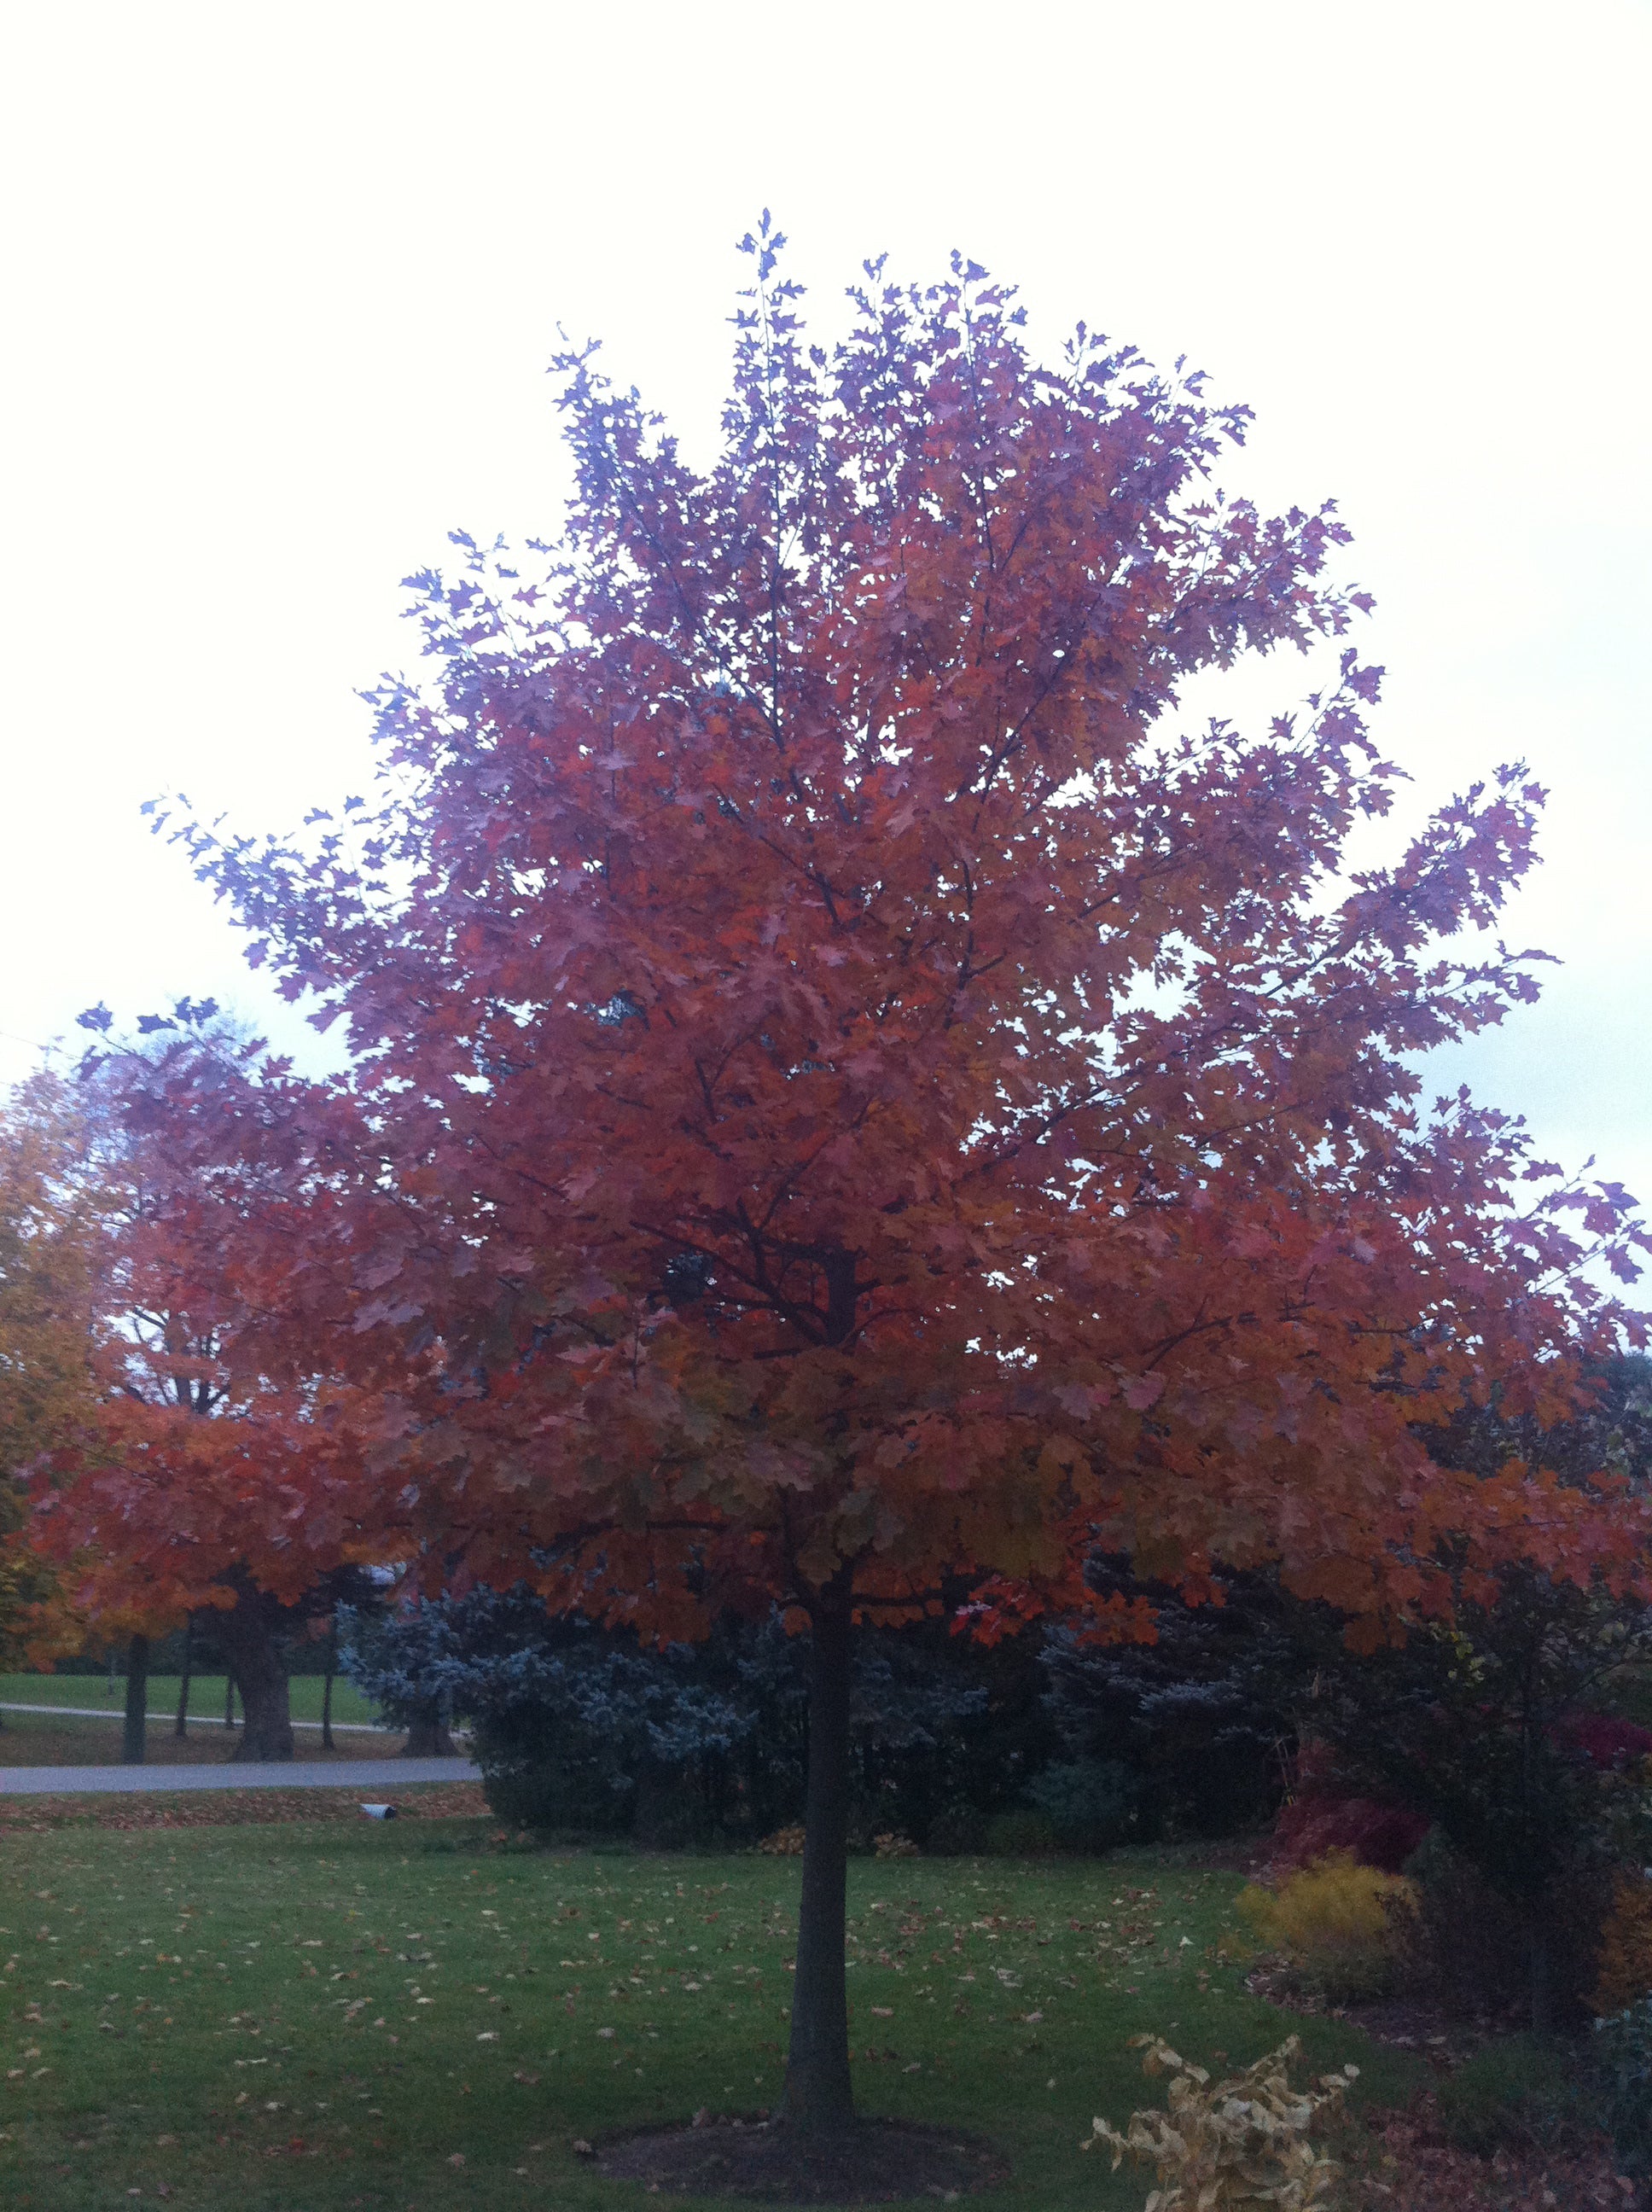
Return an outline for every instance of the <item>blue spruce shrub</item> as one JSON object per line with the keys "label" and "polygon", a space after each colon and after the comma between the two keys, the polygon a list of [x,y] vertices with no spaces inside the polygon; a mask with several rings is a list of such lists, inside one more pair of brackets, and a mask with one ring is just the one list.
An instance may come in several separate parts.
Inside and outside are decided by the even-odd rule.
{"label": "blue spruce shrub", "polygon": [[1595,2055],[1601,2094],[1603,2120],[1612,2136],[1619,2162],[1626,2173],[1643,2183],[1652,2179],[1652,1996],[1621,2013],[1595,2024]]}
{"label": "blue spruce shrub", "polygon": [[1141,1786],[1139,1775],[1122,1762],[1103,1759],[1084,1759],[1051,1765],[1029,1785],[1024,1794],[1027,1804],[1045,1820],[1057,1841],[1066,1850],[1098,1852],[1110,1850],[1127,1841],[1135,1831],[1139,1815]]}

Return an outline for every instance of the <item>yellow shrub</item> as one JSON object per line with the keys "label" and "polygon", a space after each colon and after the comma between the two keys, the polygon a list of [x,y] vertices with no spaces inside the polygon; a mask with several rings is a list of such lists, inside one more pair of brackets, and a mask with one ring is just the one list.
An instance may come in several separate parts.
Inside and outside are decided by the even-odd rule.
{"label": "yellow shrub", "polygon": [[1361,1865],[1345,1851],[1330,1853],[1293,1875],[1276,1893],[1252,1885],[1240,1893],[1239,1905],[1263,1946],[1281,1954],[1308,1979],[1333,1998],[1378,1995],[1391,1984],[1400,1943],[1417,1910],[1416,1887],[1405,1879]]}
{"label": "yellow shrub", "polygon": [[1595,1989],[1590,2002],[1596,2014],[1609,2018],[1628,2009],[1652,1992],[1652,1881],[1638,1873],[1621,1874],[1614,1887],[1613,1903],[1602,1929]]}
{"label": "yellow shrub", "polygon": [[1345,2092],[1358,2072],[1355,2066],[1321,2078],[1315,2089],[1294,2091],[1289,2082],[1289,2067],[1301,2050],[1295,2036],[1247,2070],[1213,2086],[1208,2071],[1190,2064],[1154,2036],[1133,2038],[1133,2047],[1147,2046],[1143,2069],[1151,2075],[1169,2072],[1168,2109],[1135,2112],[1123,2134],[1097,2117],[1086,2150],[1102,2142],[1113,2148],[1114,2172],[1127,2155],[1154,2164],[1157,2185],[1146,2200],[1145,2212],[1231,2212],[1232,2208],[1269,2205],[1278,2212],[1301,2212],[1329,2203],[1341,2169],[1308,2140],[1315,2124],[1339,2116]]}

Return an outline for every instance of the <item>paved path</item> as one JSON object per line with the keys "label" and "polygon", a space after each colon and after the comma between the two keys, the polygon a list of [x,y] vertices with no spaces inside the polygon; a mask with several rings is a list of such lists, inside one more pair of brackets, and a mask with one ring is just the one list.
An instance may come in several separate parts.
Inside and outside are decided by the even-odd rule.
{"label": "paved path", "polygon": [[392,1759],[309,1761],[210,1765],[0,1767],[0,1795],[171,1791],[216,1789],[340,1787],[362,1790],[371,1802],[393,1802],[398,1788],[414,1783],[479,1780],[480,1769],[465,1758],[413,1758]]}
{"label": "paved path", "polygon": [[[111,1705],[97,1708],[0,1701],[0,1711],[106,1718],[118,1721],[124,1719],[124,1706]],[[336,1721],[331,1723],[333,1732],[396,1733],[399,1731],[373,1723],[349,1723]],[[216,1715],[194,1711],[187,1717],[192,1724],[199,1726],[222,1726]],[[148,1725],[174,1724],[175,1714],[167,1711],[150,1711],[146,1715]],[[295,1729],[320,1729],[326,1724],[319,1720],[294,1718],[291,1724]]]}

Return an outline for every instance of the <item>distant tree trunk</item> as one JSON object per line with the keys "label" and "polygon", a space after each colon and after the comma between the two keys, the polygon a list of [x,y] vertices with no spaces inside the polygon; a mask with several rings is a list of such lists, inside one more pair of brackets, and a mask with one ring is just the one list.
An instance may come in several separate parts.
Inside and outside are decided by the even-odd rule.
{"label": "distant tree trunk", "polygon": [[181,1666],[180,1686],[174,1728],[174,1735],[181,1740],[186,1736],[193,1646],[193,1626],[192,1618],[185,1622]]}
{"label": "distant tree trunk", "polygon": [[406,1757],[449,1757],[457,1755],[441,1709],[441,1699],[438,1697],[414,1709],[410,1718],[408,1736],[400,1755]]}
{"label": "distant tree trunk", "polygon": [[142,1635],[133,1635],[128,1645],[123,1747],[124,1763],[144,1764],[146,1748],[149,1639]]}
{"label": "distant tree trunk", "polygon": [[331,1720],[332,1692],[337,1668],[337,1648],[336,1620],[330,1623],[325,1666],[321,1738],[322,1748],[330,1751],[334,1748]]}
{"label": "distant tree trunk", "polygon": [[779,2116],[790,2126],[822,2130],[852,2126],[855,2117],[849,2063],[845,1962],[847,1863],[851,1760],[850,1716],[852,1589],[850,1574],[841,1571],[811,1605],[811,1635],[805,1847],[788,2059]]}
{"label": "distant tree trunk", "polygon": [[237,1725],[234,1711],[234,1674],[225,1658],[226,1675],[225,1702],[223,1726],[231,1730]]}
{"label": "distant tree trunk", "polygon": [[237,1762],[290,1760],[295,1755],[288,1674],[281,1655],[278,1633],[282,1610],[276,1601],[245,1582],[237,1586],[237,1604],[217,1616],[218,1638],[242,1699],[244,1719],[241,1738],[231,1757]]}
{"label": "distant tree trunk", "polygon": [[1528,1972],[1530,2032],[1535,2041],[1546,2042],[1553,2033],[1554,2018],[1551,1952],[1546,1931],[1540,1921],[1534,1921],[1528,1937]]}

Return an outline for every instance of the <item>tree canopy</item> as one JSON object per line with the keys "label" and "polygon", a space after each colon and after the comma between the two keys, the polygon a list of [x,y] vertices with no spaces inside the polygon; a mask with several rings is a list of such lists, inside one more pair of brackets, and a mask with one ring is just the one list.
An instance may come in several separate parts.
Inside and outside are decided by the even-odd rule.
{"label": "tree canopy", "polygon": [[73,1084],[45,1068],[0,1101],[0,1658],[38,1661],[74,1645],[78,1633],[58,1578],[33,1540],[25,1479],[41,1457],[81,1431],[94,1399],[94,1352],[107,1254],[97,1176],[91,1163],[88,1117]]}
{"label": "tree canopy", "polygon": [[[1270,516],[1220,488],[1248,411],[1083,328],[1054,365],[1032,358],[1012,296],[968,262],[920,288],[868,264],[841,341],[812,345],[766,223],[741,305],[720,450],[703,469],[586,349],[556,362],[575,487],[560,534],[525,564],[461,536],[457,573],[416,579],[428,674],[380,690],[380,793],[289,840],[230,836],[185,818],[175,829],[288,992],[346,1024],[353,1065],[337,1082],[179,1049],[132,1091],[134,1121],[167,1122],[178,1193],[167,1231],[215,1300],[215,1358],[281,1416],[296,1521],[341,1511],[395,1537],[434,1585],[532,1579],[551,1603],[676,1638],[724,1607],[796,1607],[841,1677],[850,1623],[954,1607],[986,1635],[1043,1605],[1091,1614],[1095,1629],[1151,1635],[1145,1610],[1096,1598],[1080,1570],[1097,1541],[1197,1598],[1214,1563],[1278,1562],[1291,1588],[1334,1601],[1377,1638],[1516,1556],[1582,1580],[1642,1572],[1640,1509],[1533,1461],[1472,1473],[1431,1458],[1424,1435],[1491,1392],[1536,1429],[1570,1412],[1621,1320],[1588,1262],[1631,1273],[1627,1195],[1564,1182],[1513,1120],[1459,1097],[1425,1106],[1413,1060],[1534,995],[1531,968],[1493,933],[1531,859],[1541,792],[1515,763],[1441,808],[1383,865],[1348,860],[1355,830],[1389,811],[1397,779],[1367,726],[1381,677],[1346,640],[1366,601],[1335,579],[1345,530],[1329,505]],[[1307,702],[1254,729],[1191,712],[1193,679],[1289,647],[1309,656]],[[795,2040],[793,2112],[811,2109]]]}

